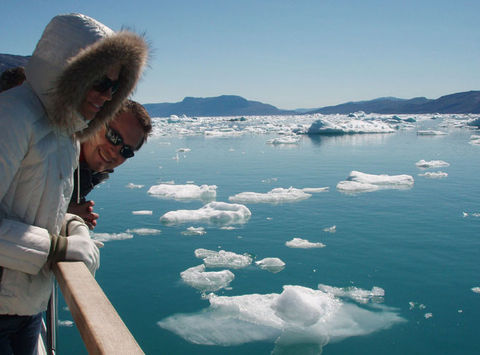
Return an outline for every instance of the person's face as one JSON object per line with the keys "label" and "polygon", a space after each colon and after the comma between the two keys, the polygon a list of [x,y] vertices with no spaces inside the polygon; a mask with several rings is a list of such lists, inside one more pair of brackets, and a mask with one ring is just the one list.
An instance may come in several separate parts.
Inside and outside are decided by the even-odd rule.
{"label": "person's face", "polygon": [[91,169],[98,172],[114,168],[125,162],[126,158],[121,155],[120,151],[123,145],[128,145],[134,149],[138,147],[142,141],[144,136],[144,132],[141,125],[132,113],[128,112],[124,112],[117,116],[108,126],[115,131],[121,136],[123,143],[115,146],[105,137],[106,129],[104,126],[93,139],[82,143],[82,152],[86,162]]}
{"label": "person's face", "polygon": [[[90,88],[86,95],[84,100],[81,105],[79,110],[85,119],[89,121],[93,119],[95,116],[101,109],[106,101],[110,101],[112,98],[112,88],[109,88],[101,93],[93,88]],[[121,67],[120,64],[118,64],[110,67],[105,76],[112,81],[116,81],[118,80]]]}

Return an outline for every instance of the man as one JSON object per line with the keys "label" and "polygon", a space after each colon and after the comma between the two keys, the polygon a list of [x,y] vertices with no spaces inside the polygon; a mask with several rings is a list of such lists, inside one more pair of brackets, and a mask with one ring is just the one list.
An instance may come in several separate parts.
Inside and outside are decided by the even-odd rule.
{"label": "man", "polygon": [[144,107],[135,101],[127,100],[115,118],[92,138],[81,145],[80,166],[74,173],[74,191],[67,211],[82,217],[91,230],[96,226],[99,215],[93,212],[94,201],[87,201],[85,197],[96,185],[108,178],[114,168],[122,164],[129,158],[134,157],[134,152],[139,150],[152,130],[151,119]]}
{"label": "man", "polygon": [[0,76],[0,92],[5,91],[9,89],[20,85],[26,80],[25,71],[24,67],[19,66],[5,70]]}

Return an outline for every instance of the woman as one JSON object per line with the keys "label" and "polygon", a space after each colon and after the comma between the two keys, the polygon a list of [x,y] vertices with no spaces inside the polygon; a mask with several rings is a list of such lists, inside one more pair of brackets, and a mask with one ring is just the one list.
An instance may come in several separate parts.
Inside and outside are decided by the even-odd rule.
{"label": "woman", "polygon": [[[27,354],[34,352],[42,313],[46,309],[53,282],[51,264],[60,260],[83,260],[92,273],[99,265],[99,251],[89,236],[87,226],[78,219],[67,225],[64,221],[73,186],[72,174],[77,165],[79,150],[78,140],[86,140],[113,117],[121,104],[133,90],[147,61],[148,49],[144,39],[129,31],[115,32],[90,17],[79,14],[57,15],[46,27],[26,68],[26,83],[0,94],[0,323],[0,354],[16,353]],[[63,224],[67,237],[59,236]]]}

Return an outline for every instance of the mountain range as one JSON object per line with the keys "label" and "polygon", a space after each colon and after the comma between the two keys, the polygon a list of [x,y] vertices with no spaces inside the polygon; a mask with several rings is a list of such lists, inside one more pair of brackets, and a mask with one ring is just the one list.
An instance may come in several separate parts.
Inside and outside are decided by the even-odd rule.
{"label": "mountain range", "polygon": [[[443,96],[437,99],[428,99],[424,97],[418,97],[410,99],[403,99],[392,97],[384,97],[371,100],[344,103],[337,105],[310,109],[282,110],[272,105],[256,101],[252,101],[236,95],[226,95],[205,98],[185,97],[182,101],[173,103],[148,103],[143,105],[152,117],[167,117],[171,115],[204,116],[275,115],[308,114],[320,113],[325,114],[346,114],[361,111],[368,113],[391,114],[408,114],[437,113],[441,114],[468,113],[480,113],[480,91],[468,91]],[[0,73],[11,67],[20,66],[25,66],[30,56],[24,56],[5,54],[0,54]]]}

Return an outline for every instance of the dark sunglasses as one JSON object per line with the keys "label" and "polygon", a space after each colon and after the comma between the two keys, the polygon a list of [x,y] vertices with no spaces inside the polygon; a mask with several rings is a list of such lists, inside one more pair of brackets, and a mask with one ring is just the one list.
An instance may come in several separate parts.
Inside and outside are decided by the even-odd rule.
{"label": "dark sunglasses", "polygon": [[94,82],[92,86],[93,89],[98,92],[103,93],[110,89],[111,89],[112,95],[118,90],[119,86],[119,80],[113,81],[109,78],[105,76],[100,79]]}
{"label": "dark sunglasses", "polygon": [[122,143],[124,142],[122,136],[115,130],[110,127],[106,124],[105,127],[106,127],[106,131],[105,136],[109,142],[115,146],[117,146],[123,144],[120,150],[120,155],[126,159],[130,158],[134,156],[134,149],[130,146]]}

